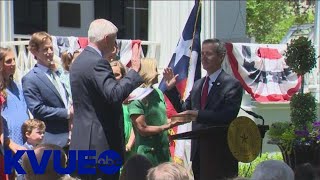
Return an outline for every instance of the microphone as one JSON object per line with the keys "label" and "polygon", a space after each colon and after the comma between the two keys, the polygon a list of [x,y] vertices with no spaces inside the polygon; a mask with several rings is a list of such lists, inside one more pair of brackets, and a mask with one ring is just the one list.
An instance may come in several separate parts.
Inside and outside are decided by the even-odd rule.
{"label": "microphone", "polygon": [[259,115],[252,111],[246,110],[241,107],[239,108],[241,109],[247,113],[248,114],[258,119],[261,119],[262,121],[262,125],[264,125],[264,118],[260,115]]}

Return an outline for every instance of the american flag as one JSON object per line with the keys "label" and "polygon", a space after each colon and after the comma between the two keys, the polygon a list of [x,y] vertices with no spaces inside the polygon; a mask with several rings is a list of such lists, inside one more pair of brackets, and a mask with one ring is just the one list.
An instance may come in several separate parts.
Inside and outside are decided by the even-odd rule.
{"label": "american flag", "polygon": [[286,63],[284,53],[287,47],[285,44],[263,44],[241,43],[227,43],[226,45],[229,62],[234,75],[242,84],[244,88],[252,97],[254,99],[259,102],[282,101],[289,101],[292,95],[298,91],[301,85],[301,78],[289,68]]}

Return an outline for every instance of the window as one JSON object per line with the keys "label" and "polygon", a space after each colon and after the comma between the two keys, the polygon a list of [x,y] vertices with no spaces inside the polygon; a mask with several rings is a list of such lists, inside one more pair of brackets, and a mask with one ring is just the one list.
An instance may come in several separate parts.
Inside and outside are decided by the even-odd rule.
{"label": "window", "polygon": [[125,6],[125,12],[124,10],[125,15],[126,37],[130,38],[131,39],[136,39],[147,40],[148,38],[148,1],[136,0],[127,0]]}
{"label": "window", "polygon": [[81,21],[80,8],[80,4],[68,3],[59,3],[59,26],[62,27],[68,27],[77,28],[81,28]]}

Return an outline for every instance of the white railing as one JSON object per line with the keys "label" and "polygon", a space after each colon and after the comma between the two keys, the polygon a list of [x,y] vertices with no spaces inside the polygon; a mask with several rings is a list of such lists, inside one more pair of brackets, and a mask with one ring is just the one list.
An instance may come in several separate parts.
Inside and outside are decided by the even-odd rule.
{"label": "white railing", "polygon": [[[16,56],[16,72],[14,77],[19,83],[21,79],[28,71],[30,71],[31,70],[36,62],[34,59],[32,54],[28,52],[27,45],[28,47],[29,40],[31,36],[25,35],[15,35],[14,38],[19,40],[17,41],[12,41],[0,42],[0,46],[3,47],[10,47],[14,52]],[[141,42],[142,46],[147,46],[147,52],[144,57],[154,58],[158,60],[159,60],[160,54],[160,43],[152,41],[143,41]],[[122,41],[126,41],[124,40],[119,40]]]}
{"label": "white railing", "polygon": [[0,46],[3,47],[9,47],[14,51],[16,58],[16,72],[13,78],[17,80],[17,82],[20,82],[22,77],[33,67],[36,62],[31,54],[31,53],[28,52],[27,46],[29,42],[30,41],[8,41],[6,42],[0,42]]}

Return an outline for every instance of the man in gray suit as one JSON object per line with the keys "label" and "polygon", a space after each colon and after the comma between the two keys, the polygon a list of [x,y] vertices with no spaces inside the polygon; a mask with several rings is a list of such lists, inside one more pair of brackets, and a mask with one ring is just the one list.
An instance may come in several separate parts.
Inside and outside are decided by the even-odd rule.
{"label": "man in gray suit", "polygon": [[[172,69],[168,68],[164,70],[164,76],[168,89],[165,93],[174,106],[177,112],[183,112],[179,114],[187,114],[193,116],[196,120],[192,125],[192,130],[196,130],[202,128],[215,125],[228,125],[236,118],[239,111],[243,93],[242,87],[239,81],[226,73],[224,71],[221,67],[223,61],[226,53],[225,45],[217,39],[209,39],[202,42],[201,59],[203,68],[207,71],[207,75],[201,79],[197,80],[194,84],[189,96],[185,102],[180,101],[180,95],[175,87],[176,79],[178,75],[174,75]],[[217,154],[216,160],[221,163],[217,163],[221,166],[222,172],[216,172],[222,174],[219,178],[235,176],[238,168],[237,162],[230,152],[226,141],[221,145],[224,147],[219,147],[219,152],[212,152]],[[200,174],[199,143],[193,138],[191,148],[191,155],[192,167],[194,174],[196,180],[200,179]]]}
{"label": "man in gray suit", "polygon": [[[115,42],[118,29],[114,24],[104,19],[98,19],[91,22],[88,33],[89,44],[76,59],[72,65],[70,71],[71,89],[73,97],[74,117],[70,149],[77,150],[95,150],[97,156],[107,150],[114,150],[123,157],[124,151],[124,142],[120,126],[122,110],[122,103],[134,89],[138,87],[143,81],[138,72],[140,69],[140,61],[137,57],[131,60],[132,69],[120,80],[116,80],[109,62],[103,57],[109,57],[114,49]],[[118,179],[119,173],[112,175],[108,175],[101,172],[99,168],[96,168],[96,175],[80,175],[80,179]]]}

